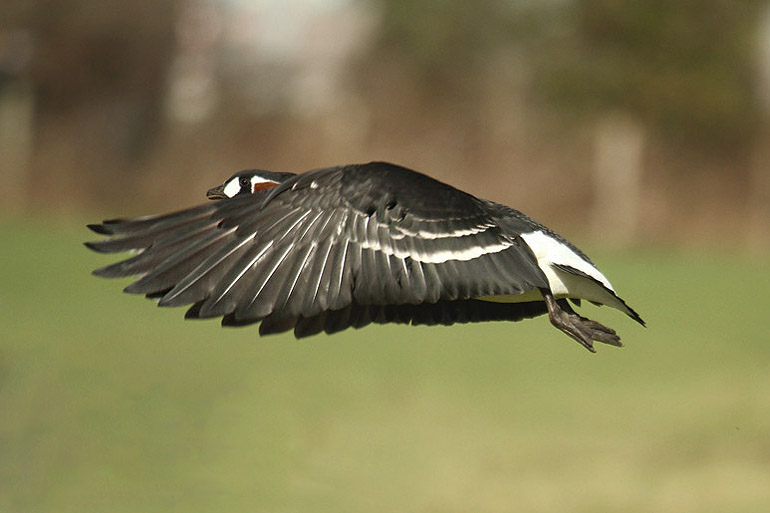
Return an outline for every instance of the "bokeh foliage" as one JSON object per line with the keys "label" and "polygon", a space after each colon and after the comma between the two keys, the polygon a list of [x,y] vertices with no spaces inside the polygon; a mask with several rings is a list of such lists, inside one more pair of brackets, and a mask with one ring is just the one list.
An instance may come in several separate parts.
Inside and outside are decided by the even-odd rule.
{"label": "bokeh foliage", "polygon": [[568,37],[572,44],[562,45],[548,56],[552,58],[543,75],[542,86],[549,99],[570,107],[595,111],[617,109],[630,112],[667,136],[704,144],[744,142],[758,122],[760,112],[756,104],[756,24],[765,2],[756,0],[736,2],[721,0],[705,0],[696,4],[669,0],[579,0],[573,5],[576,31]]}
{"label": "bokeh foliage", "polygon": [[757,22],[767,3],[763,0],[705,0],[696,4],[672,0],[576,0],[572,2],[503,2],[488,0],[473,3],[444,0],[421,1],[389,0],[384,2],[383,47],[416,64],[426,76],[442,76],[442,87],[453,88],[453,82],[464,85],[480,65],[499,48],[523,47],[533,71],[532,94],[549,105],[582,116],[600,115],[611,110],[621,110],[638,117],[651,128],[681,141],[704,145],[745,142],[759,120],[756,94]]}

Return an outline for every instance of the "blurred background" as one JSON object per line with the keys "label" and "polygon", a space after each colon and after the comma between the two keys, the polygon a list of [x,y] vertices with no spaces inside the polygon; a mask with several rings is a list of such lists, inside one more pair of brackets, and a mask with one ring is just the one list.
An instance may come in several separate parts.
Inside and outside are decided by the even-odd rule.
{"label": "blurred background", "polygon": [[[5,511],[677,511],[767,511],[770,506],[770,340],[764,305],[770,284],[770,3],[764,0],[478,0],[147,0],[142,2],[2,0],[0,12],[0,315],[5,333],[0,342],[0,510]],[[180,311],[155,311],[145,301],[118,293],[122,285],[92,278],[88,271],[109,262],[79,246],[89,236],[83,225],[103,218],[163,212],[204,201],[204,191],[245,167],[293,171],[381,159],[411,167],[485,198],[512,205],[568,236],[596,258],[620,292],[650,323],[647,331],[605,310],[585,309],[620,331],[629,347],[590,356],[539,319],[528,323],[440,328],[375,327],[296,343],[289,335],[257,340],[256,329],[222,330],[214,323],[183,323]]]}
{"label": "blurred background", "polygon": [[3,210],[29,215],[93,212],[96,208],[171,207],[202,200],[200,192],[245,167],[299,171],[341,163],[388,160],[419,169],[485,197],[516,205],[548,221],[559,219],[619,244],[666,240],[672,244],[729,241],[742,247],[768,248],[770,237],[770,166],[768,124],[770,110],[770,13],[765,2],[708,0],[695,9],[687,1],[501,0],[472,3],[447,0],[292,0],[146,1],[137,6],[87,0],[58,2],[5,0],[0,28],[0,131]]}

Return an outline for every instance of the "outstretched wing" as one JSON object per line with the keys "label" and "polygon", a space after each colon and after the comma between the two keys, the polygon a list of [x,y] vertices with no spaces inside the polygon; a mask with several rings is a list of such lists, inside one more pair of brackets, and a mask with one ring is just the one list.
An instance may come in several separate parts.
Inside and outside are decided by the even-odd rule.
{"label": "outstretched wing", "polygon": [[546,310],[521,305],[484,303],[473,298],[502,295],[510,296],[549,286],[531,251],[516,234],[507,234],[489,214],[479,199],[413,171],[382,162],[317,170],[299,175],[260,195],[226,200],[168,215],[128,220],[108,221],[91,229],[111,237],[86,245],[100,252],[139,251],[138,255],[94,272],[107,277],[138,275],[140,279],[127,287],[126,291],[156,297],[162,306],[192,305],[186,317],[223,317],[223,324],[245,324],[261,321],[260,333],[293,329],[298,336],[376,322],[447,323],[501,318],[513,320],[540,314]]}

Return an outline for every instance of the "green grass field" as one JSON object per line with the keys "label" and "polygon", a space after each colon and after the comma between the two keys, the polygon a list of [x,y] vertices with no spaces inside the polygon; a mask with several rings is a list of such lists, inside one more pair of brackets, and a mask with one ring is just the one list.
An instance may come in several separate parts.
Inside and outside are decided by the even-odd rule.
{"label": "green grass field", "polygon": [[0,512],[296,512],[300,513],[487,512],[770,512],[770,331],[767,308],[770,264],[732,256],[666,251],[621,255],[589,251],[622,294],[649,323],[645,330],[612,309],[585,306],[582,311],[618,329],[627,347],[600,346],[594,356],[550,326],[546,318],[513,324],[496,323],[448,328],[374,327],[297,341],[287,334],[259,339],[256,328],[221,329],[216,321],[184,321],[182,309],[159,309],[145,299],[120,293],[126,282],[93,278],[90,271],[115,259],[89,252],[80,243],[90,237],[84,227],[0,220],[0,317]]}

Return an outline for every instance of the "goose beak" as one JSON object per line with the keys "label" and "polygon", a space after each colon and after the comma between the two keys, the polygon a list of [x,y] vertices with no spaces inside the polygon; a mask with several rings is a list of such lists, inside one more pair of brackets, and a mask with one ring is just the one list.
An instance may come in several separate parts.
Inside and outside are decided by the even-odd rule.
{"label": "goose beak", "polygon": [[227,198],[226,194],[224,192],[224,187],[225,186],[222,185],[209,189],[206,194],[207,198],[211,200],[215,200]]}

